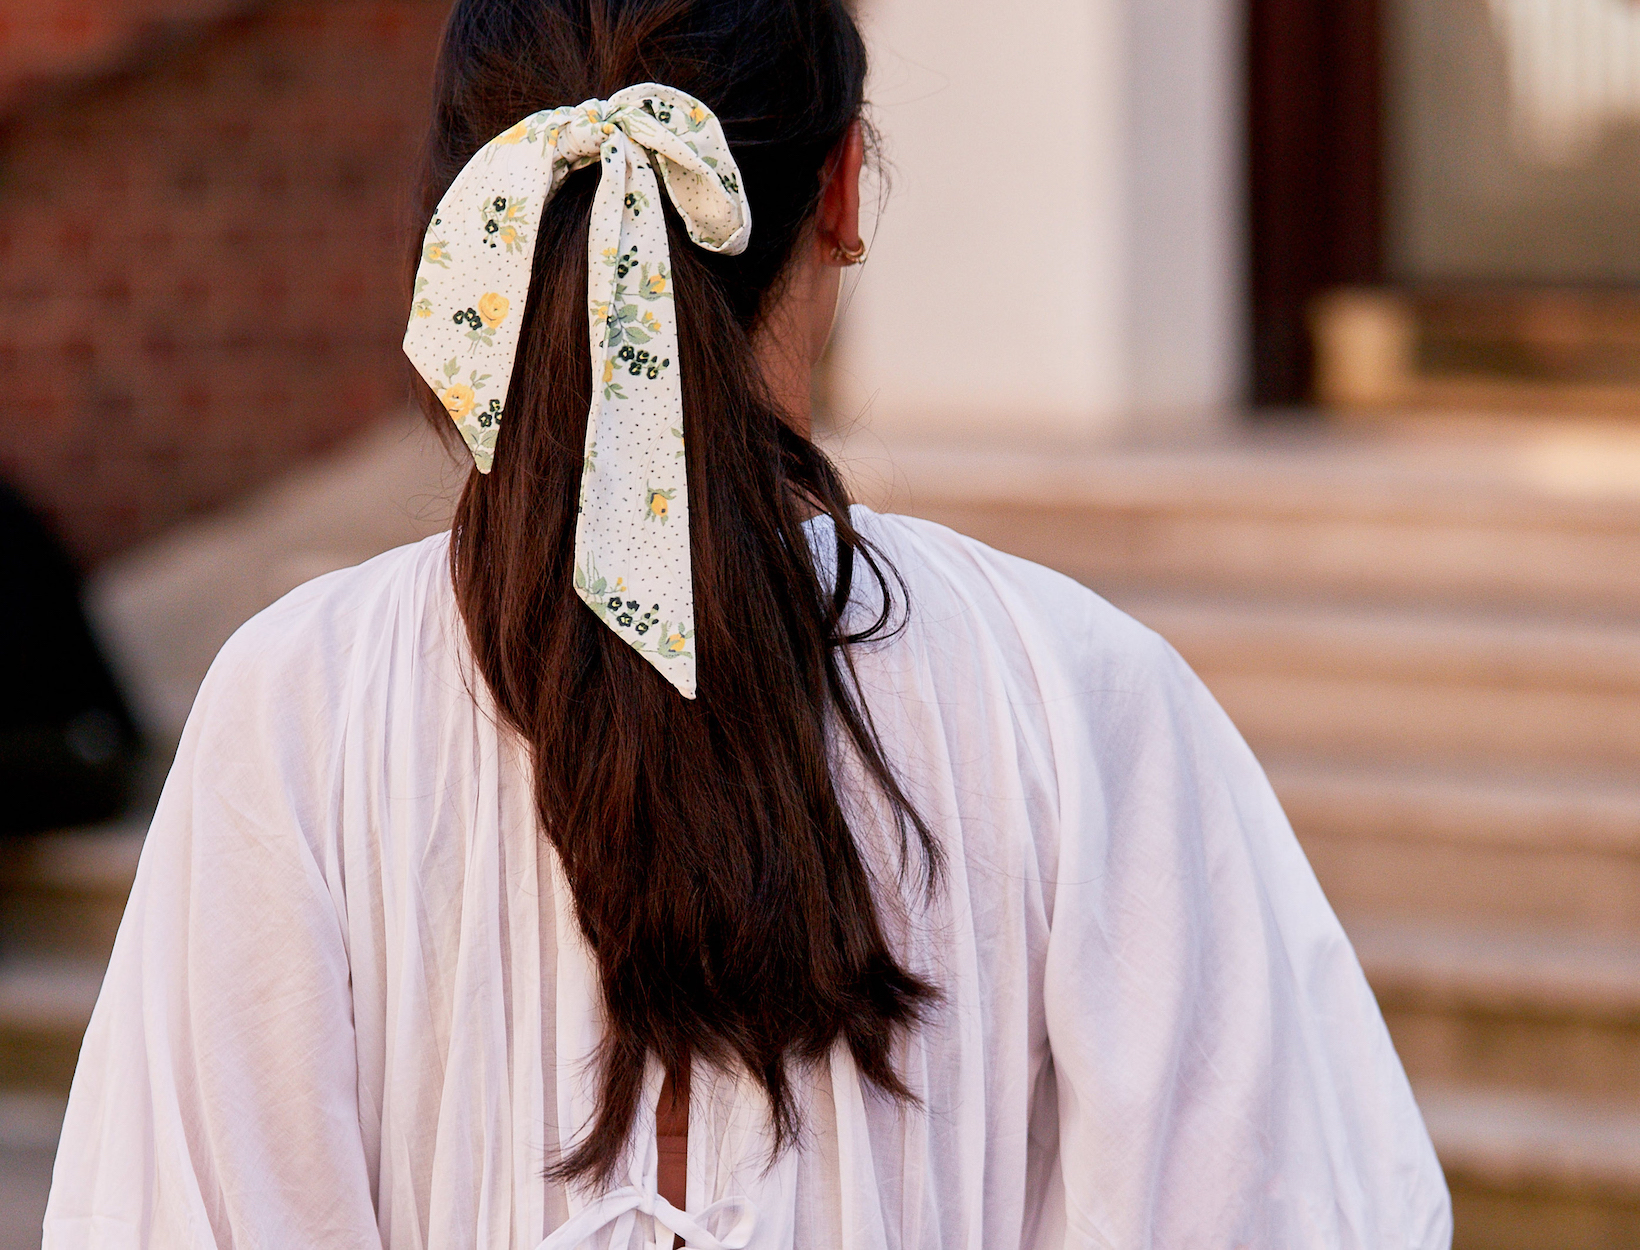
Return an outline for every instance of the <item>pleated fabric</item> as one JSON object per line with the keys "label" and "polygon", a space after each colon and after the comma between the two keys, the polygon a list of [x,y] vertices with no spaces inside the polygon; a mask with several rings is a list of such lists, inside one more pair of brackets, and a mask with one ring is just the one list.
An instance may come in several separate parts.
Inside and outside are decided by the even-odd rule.
{"label": "pleated fabric", "polygon": [[[805,1139],[773,1161],[764,1103],[749,1080],[697,1064],[691,1084],[687,1209],[716,1238],[753,1210],[749,1250],[1056,1250],[1073,1247],[1445,1248],[1451,1239],[1447,1193],[1413,1098],[1361,971],[1254,758],[1209,695],[1167,644],[1072,581],[929,524],[856,510],[856,523],[905,576],[910,607],[904,630],[857,650],[861,686],[895,767],[945,849],[946,876],[932,901],[900,870],[898,842],[854,759],[838,757],[844,797],[896,948],[943,991],[943,1002],[895,1054],[919,1105],[899,1106],[864,1084],[844,1048],[800,1076]],[[536,828],[526,752],[497,719],[466,652],[441,536],[306,584],[247,624],[222,651],[201,691],[152,828],[73,1087],[46,1223],[45,1250],[266,1250],[530,1250],[605,1195],[568,1191],[543,1173],[591,1115],[597,984],[555,855]],[[654,1069],[622,1183],[654,1194]],[[630,1250],[660,1235],[643,1213],[601,1224],[585,1245]],[[816,552],[830,552],[830,531],[815,522]]]}

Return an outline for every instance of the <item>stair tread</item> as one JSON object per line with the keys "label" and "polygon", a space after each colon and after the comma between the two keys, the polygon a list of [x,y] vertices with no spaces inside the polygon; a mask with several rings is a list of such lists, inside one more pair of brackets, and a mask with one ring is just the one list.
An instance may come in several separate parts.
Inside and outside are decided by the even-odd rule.
{"label": "stair tread", "polygon": [[13,888],[27,886],[97,893],[127,893],[132,882],[148,826],[147,817],[110,824],[12,839],[0,848],[0,884]]}
{"label": "stair tread", "polygon": [[1321,810],[1332,820],[1342,820],[1353,833],[1416,842],[1440,841],[1492,846],[1640,855],[1640,783],[1621,772],[1561,769],[1542,773],[1393,764],[1359,760],[1311,759],[1275,754],[1262,759],[1268,775],[1282,802],[1303,814]]}
{"label": "stair tread", "polygon": [[1140,585],[1270,591],[1315,599],[1555,607],[1640,619],[1640,582],[1612,573],[1640,562],[1640,439],[1613,431],[1599,438],[1547,428],[1513,440],[1430,440],[1355,436],[1322,426],[1298,437],[1248,429],[1213,446],[994,445],[884,440],[866,429],[826,440],[859,497],[878,509],[922,516],[1082,579],[1095,587]]}
{"label": "stair tread", "polygon": [[1630,1020],[1640,1019],[1640,940],[1529,928],[1347,915],[1343,922],[1365,971],[1380,999],[1413,1000],[1429,1006]]}
{"label": "stair tread", "polygon": [[[891,448],[868,434],[828,439],[828,445],[865,495],[892,492],[911,505],[931,506],[948,499],[1028,507],[1168,510],[1310,517],[1415,517],[1437,522],[1527,523],[1632,531],[1640,538],[1640,475],[1570,473],[1566,452],[1576,444],[1555,436],[1486,446],[1471,439],[1447,442],[1350,436],[1332,428],[1309,432],[1245,432],[1220,444],[1027,447],[896,439]],[[1633,438],[1620,440],[1631,464],[1640,458],[1640,449]],[[1609,436],[1595,451],[1610,464],[1615,448]]]}
{"label": "stair tread", "polygon": [[1570,619],[1525,612],[1468,610],[1413,604],[1326,604],[1115,588],[1106,594],[1114,603],[1173,642],[1192,662],[1214,667],[1274,668],[1283,673],[1315,673],[1333,679],[1356,677],[1497,685],[1551,686],[1628,693],[1640,691],[1640,624],[1625,620]]}
{"label": "stair tread", "polygon": [[1419,1107],[1447,1175],[1501,1189],[1536,1188],[1619,1190],[1631,1193],[1640,1192],[1640,1109],[1586,1101],[1553,1094],[1422,1085],[1416,1090]]}
{"label": "stair tread", "polygon": [[0,1089],[0,1151],[55,1151],[67,1105],[67,1098],[59,1092]]}
{"label": "stair tread", "polygon": [[0,963],[0,1028],[60,1031],[81,1031],[88,1025],[106,970],[105,960],[70,956],[13,956]]}

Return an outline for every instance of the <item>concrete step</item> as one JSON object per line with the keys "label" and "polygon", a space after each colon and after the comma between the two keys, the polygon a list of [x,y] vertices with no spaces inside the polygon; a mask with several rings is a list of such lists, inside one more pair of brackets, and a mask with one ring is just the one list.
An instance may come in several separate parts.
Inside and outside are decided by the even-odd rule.
{"label": "concrete step", "polygon": [[1556,1096],[1495,1089],[1476,1089],[1425,1083],[1417,1086],[1418,1101],[1452,1190],[1455,1229],[1454,1250],[1613,1250],[1640,1245],[1640,1107],[1587,1102]]}
{"label": "concrete step", "polygon": [[50,1186],[55,1150],[13,1150],[0,1146],[0,1250],[40,1250],[42,1225]]}
{"label": "concrete step", "polygon": [[1640,779],[1510,775],[1267,756],[1263,763],[1329,898],[1340,911],[1413,919],[1523,925],[1530,929],[1560,928],[1594,936],[1640,938]]}
{"label": "concrete step", "polygon": [[1281,603],[1117,592],[1116,602],[1169,639],[1209,686],[1255,749],[1403,761],[1618,769],[1640,765],[1640,625],[1560,621],[1514,613]]}
{"label": "concrete step", "polygon": [[0,1091],[0,1152],[55,1152],[67,1106],[66,1095],[52,1092],[23,1090],[19,1091]]}
{"label": "concrete step", "polygon": [[148,823],[144,818],[111,825],[10,840],[0,845],[0,961],[14,954],[55,954],[107,959],[128,896]]}
{"label": "concrete step", "polygon": [[1640,1106],[1640,941],[1596,938],[1569,932],[1533,931],[1513,926],[1454,925],[1346,915],[1345,922],[1410,1078],[1416,1083],[1504,1088]]}
{"label": "concrete step", "polygon": [[40,1250],[41,1228],[50,1187],[52,1167],[67,1100],[53,1093],[0,1092],[0,1250]]}
{"label": "concrete step", "polygon": [[0,1091],[67,1094],[80,1046],[98,994],[106,966],[106,958],[62,955],[48,956],[12,956],[0,962]]}
{"label": "concrete step", "polygon": [[1344,600],[1506,605],[1556,604],[1567,610],[1640,616],[1640,440],[1621,431],[1602,434],[1545,428],[1508,438],[1436,440],[1342,434],[1335,430],[1242,435],[1217,446],[1131,447],[885,444],[865,431],[828,441],[859,497],[875,507],[927,517],[1012,553],[1061,569],[1098,589],[1140,584]]}

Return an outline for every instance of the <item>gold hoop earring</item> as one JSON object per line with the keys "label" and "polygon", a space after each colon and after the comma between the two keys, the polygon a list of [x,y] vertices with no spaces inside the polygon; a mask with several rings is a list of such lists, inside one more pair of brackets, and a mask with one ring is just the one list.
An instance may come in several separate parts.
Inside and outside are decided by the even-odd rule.
{"label": "gold hoop earring", "polygon": [[845,248],[840,242],[835,244],[832,249],[833,258],[847,265],[860,265],[867,259],[868,251],[865,241],[861,240],[853,248]]}

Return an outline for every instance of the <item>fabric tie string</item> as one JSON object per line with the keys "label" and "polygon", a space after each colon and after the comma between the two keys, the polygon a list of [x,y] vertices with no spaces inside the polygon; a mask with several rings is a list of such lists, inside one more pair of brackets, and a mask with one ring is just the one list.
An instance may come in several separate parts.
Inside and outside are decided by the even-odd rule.
{"label": "fabric tie string", "polygon": [[570,172],[599,161],[603,167],[591,212],[587,259],[592,398],[587,424],[574,552],[574,588],[584,603],[687,698],[696,696],[693,595],[683,417],[671,266],[660,196],[663,185],[694,243],[711,252],[739,254],[752,226],[749,206],[719,121],[698,99],[664,86],[645,82],[600,100],[534,113],[494,138],[476,153],[447,190],[425,233],[404,349],[458,427],[480,473],[489,473],[504,420],[541,212]]}
{"label": "fabric tie string", "polygon": [[[746,1250],[757,1225],[757,1211],[747,1199],[736,1197],[720,1200],[705,1208],[697,1219],[679,1210],[664,1198],[632,1184],[607,1192],[585,1206],[539,1244],[536,1250],[574,1250],[608,1225],[615,1225],[608,1245],[621,1248],[629,1245],[637,1215],[648,1215],[667,1231],[683,1238],[687,1250]],[[709,1232],[703,1224],[732,1211],[736,1220],[721,1238]]]}

